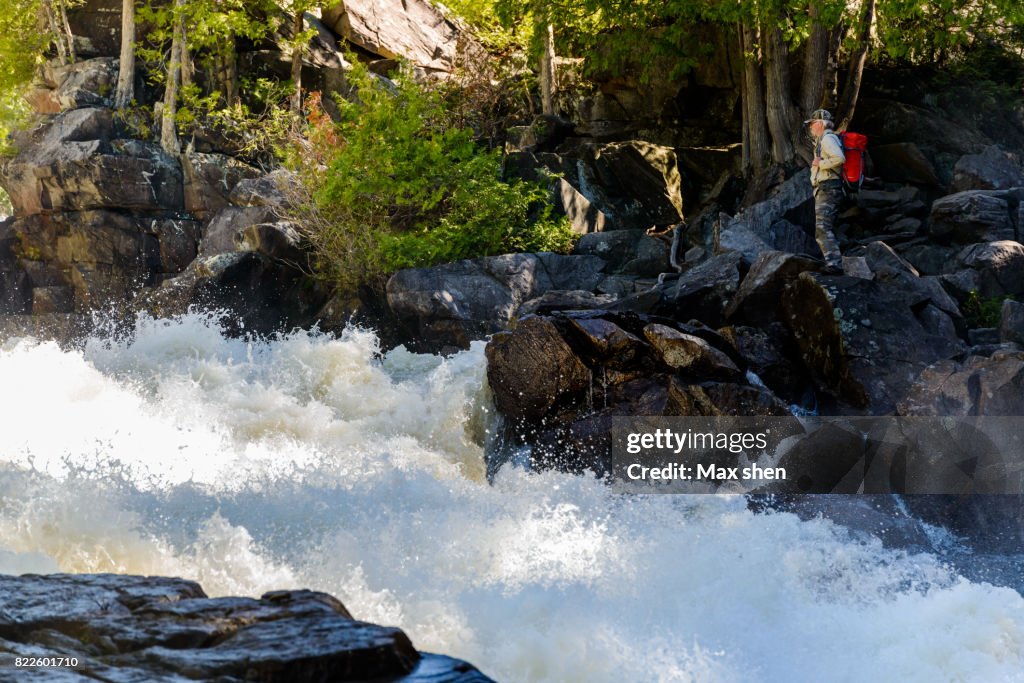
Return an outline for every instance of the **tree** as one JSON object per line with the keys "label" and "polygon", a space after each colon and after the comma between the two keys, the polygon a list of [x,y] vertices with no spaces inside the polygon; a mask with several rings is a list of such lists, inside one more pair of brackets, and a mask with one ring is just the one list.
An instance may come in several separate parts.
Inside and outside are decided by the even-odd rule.
{"label": "tree", "polygon": [[115,108],[124,109],[129,106],[134,98],[135,57],[134,53],[136,28],[134,0],[122,0],[122,30],[117,87],[115,97]]}

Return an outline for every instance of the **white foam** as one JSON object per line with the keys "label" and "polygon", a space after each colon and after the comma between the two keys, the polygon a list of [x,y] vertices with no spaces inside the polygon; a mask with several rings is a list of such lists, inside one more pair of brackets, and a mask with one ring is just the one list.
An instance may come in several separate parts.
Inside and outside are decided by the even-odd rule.
{"label": "white foam", "polygon": [[1024,600],[1011,590],[970,583],[953,575],[933,558],[884,550],[880,544],[852,540],[832,524],[783,514],[752,515],[738,496],[617,497],[592,478],[505,468],[490,487],[483,479],[482,448],[490,418],[481,345],[447,360],[395,351],[380,359],[373,334],[353,331],[340,340],[303,333],[264,343],[226,339],[213,317],[192,315],[176,321],[143,320],[133,340],[93,339],[81,353],[26,341],[0,349],[0,416],[0,571],[109,571],[178,575],[199,580],[210,594],[252,594],[284,587],[306,587],[333,592],[360,618],[404,627],[419,648],[467,658],[500,681],[1005,681],[1024,679]]}

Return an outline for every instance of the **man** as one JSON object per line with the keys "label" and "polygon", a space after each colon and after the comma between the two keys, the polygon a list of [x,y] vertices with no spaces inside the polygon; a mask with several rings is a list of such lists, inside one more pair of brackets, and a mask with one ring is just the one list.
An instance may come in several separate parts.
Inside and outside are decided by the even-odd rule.
{"label": "man", "polygon": [[845,157],[840,139],[833,131],[833,122],[831,113],[824,109],[816,109],[804,123],[808,125],[815,142],[814,157],[811,163],[811,181],[815,203],[815,236],[826,262],[826,272],[842,272],[842,257],[833,230],[838,209],[844,195],[841,174]]}

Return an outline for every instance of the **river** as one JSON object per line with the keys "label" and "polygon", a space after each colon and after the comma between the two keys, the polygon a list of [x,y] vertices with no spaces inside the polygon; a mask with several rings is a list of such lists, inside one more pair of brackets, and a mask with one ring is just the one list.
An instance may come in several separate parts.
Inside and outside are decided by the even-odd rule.
{"label": "river", "polygon": [[9,340],[0,347],[0,572],[118,572],[183,576],[199,581],[210,595],[257,595],[272,588],[307,587],[336,594],[358,618],[404,628],[418,648],[465,658],[499,681],[779,681],[1024,681],[1024,599],[1012,589],[967,581],[933,555],[886,549],[877,540],[857,538],[825,519],[802,521],[792,514],[751,514],[740,496],[620,496],[592,478],[505,466],[489,485],[484,475],[484,445],[496,420],[487,396],[483,344],[448,359],[394,350],[382,356],[373,332],[350,330],[340,339],[307,331],[261,342],[226,337],[214,315],[192,315],[174,320],[142,319],[130,337],[101,333],[71,351],[31,339]]}

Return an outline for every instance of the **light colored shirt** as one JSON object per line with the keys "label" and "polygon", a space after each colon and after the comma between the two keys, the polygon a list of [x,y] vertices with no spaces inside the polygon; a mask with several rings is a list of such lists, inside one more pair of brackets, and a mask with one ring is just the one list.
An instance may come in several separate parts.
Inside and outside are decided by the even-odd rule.
{"label": "light colored shirt", "polygon": [[811,179],[812,188],[827,180],[840,179],[842,167],[845,161],[845,157],[839,137],[834,131],[826,130],[816,143],[815,150],[816,156],[820,157],[818,168],[812,168]]}

